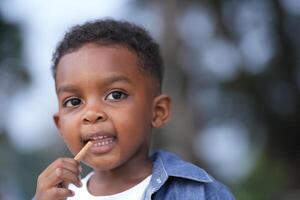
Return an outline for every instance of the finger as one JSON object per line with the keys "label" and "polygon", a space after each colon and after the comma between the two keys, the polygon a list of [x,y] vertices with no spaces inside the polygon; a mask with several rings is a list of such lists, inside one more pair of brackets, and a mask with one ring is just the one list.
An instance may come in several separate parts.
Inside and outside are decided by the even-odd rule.
{"label": "finger", "polygon": [[72,172],[67,169],[59,168],[57,168],[52,174],[47,177],[49,185],[47,186],[52,187],[58,185],[59,183],[66,182],[68,185],[68,183],[72,183],[77,186],[79,187],[81,186],[80,177],[79,179],[79,174],[76,174]]}
{"label": "finger", "polygon": [[50,197],[52,198],[50,199],[67,199],[65,198],[74,196],[74,192],[71,190],[64,188],[52,188],[46,192],[45,197],[46,195]]}
{"label": "finger", "polygon": [[64,168],[69,170],[77,174],[81,173],[82,170],[81,167],[78,162],[71,158],[59,158],[47,167],[47,168],[44,172],[44,176],[46,177],[52,174],[52,172],[58,168]]}
{"label": "finger", "polygon": [[69,170],[74,172],[75,173],[81,173],[82,170],[80,165],[79,162],[78,162],[72,158],[60,158],[56,160],[53,166],[51,166],[52,170],[56,169],[57,168],[64,168],[69,169]]}

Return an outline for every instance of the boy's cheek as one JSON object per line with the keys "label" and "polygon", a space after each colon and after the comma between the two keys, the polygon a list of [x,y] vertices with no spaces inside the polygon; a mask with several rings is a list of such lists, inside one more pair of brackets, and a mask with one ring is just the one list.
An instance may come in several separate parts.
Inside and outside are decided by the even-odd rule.
{"label": "boy's cheek", "polygon": [[67,146],[70,151],[74,154],[76,154],[80,151],[83,146],[83,144],[80,138],[81,137],[79,137],[75,135],[70,133],[64,132],[65,133],[61,133],[62,139],[63,137],[64,142]]}
{"label": "boy's cheek", "polygon": [[68,134],[75,131],[73,130],[77,130],[73,127],[74,125],[74,123],[67,123],[70,121],[68,120],[67,119],[63,117],[59,117],[58,122],[56,122],[56,126],[60,134],[64,139],[65,141],[69,136],[71,134]]}

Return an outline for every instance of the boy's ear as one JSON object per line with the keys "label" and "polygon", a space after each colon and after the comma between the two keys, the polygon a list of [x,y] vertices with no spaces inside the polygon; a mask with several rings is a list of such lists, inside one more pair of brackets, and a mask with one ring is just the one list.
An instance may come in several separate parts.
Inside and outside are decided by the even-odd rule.
{"label": "boy's ear", "polygon": [[60,119],[58,113],[56,113],[53,115],[53,119],[55,124],[58,129],[59,129],[60,125],[59,121]]}
{"label": "boy's ear", "polygon": [[161,127],[162,126],[169,120],[171,111],[171,100],[169,96],[165,95],[159,95],[154,99],[153,110],[152,127],[157,128]]}

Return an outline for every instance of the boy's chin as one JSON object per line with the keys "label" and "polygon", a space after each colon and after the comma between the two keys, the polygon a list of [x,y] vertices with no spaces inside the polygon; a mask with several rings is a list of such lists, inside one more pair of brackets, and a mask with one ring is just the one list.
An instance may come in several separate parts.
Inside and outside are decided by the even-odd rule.
{"label": "boy's chin", "polygon": [[107,171],[112,170],[118,167],[119,165],[118,161],[117,160],[112,158],[108,158],[104,156],[102,158],[98,157],[94,158],[87,157],[87,158],[83,160],[83,163],[92,168],[93,170],[98,171]]}

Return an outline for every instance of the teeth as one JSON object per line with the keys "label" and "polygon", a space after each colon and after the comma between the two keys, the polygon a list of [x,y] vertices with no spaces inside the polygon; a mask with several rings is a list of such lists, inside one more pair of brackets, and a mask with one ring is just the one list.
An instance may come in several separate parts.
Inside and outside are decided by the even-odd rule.
{"label": "teeth", "polygon": [[113,142],[113,139],[112,139],[105,141],[101,141],[94,143],[94,146],[100,147],[101,146],[107,145]]}
{"label": "teeth", "polygon": [[108,138],[108,136],[94,136],[90,139],[95,140],[99,140]]}

